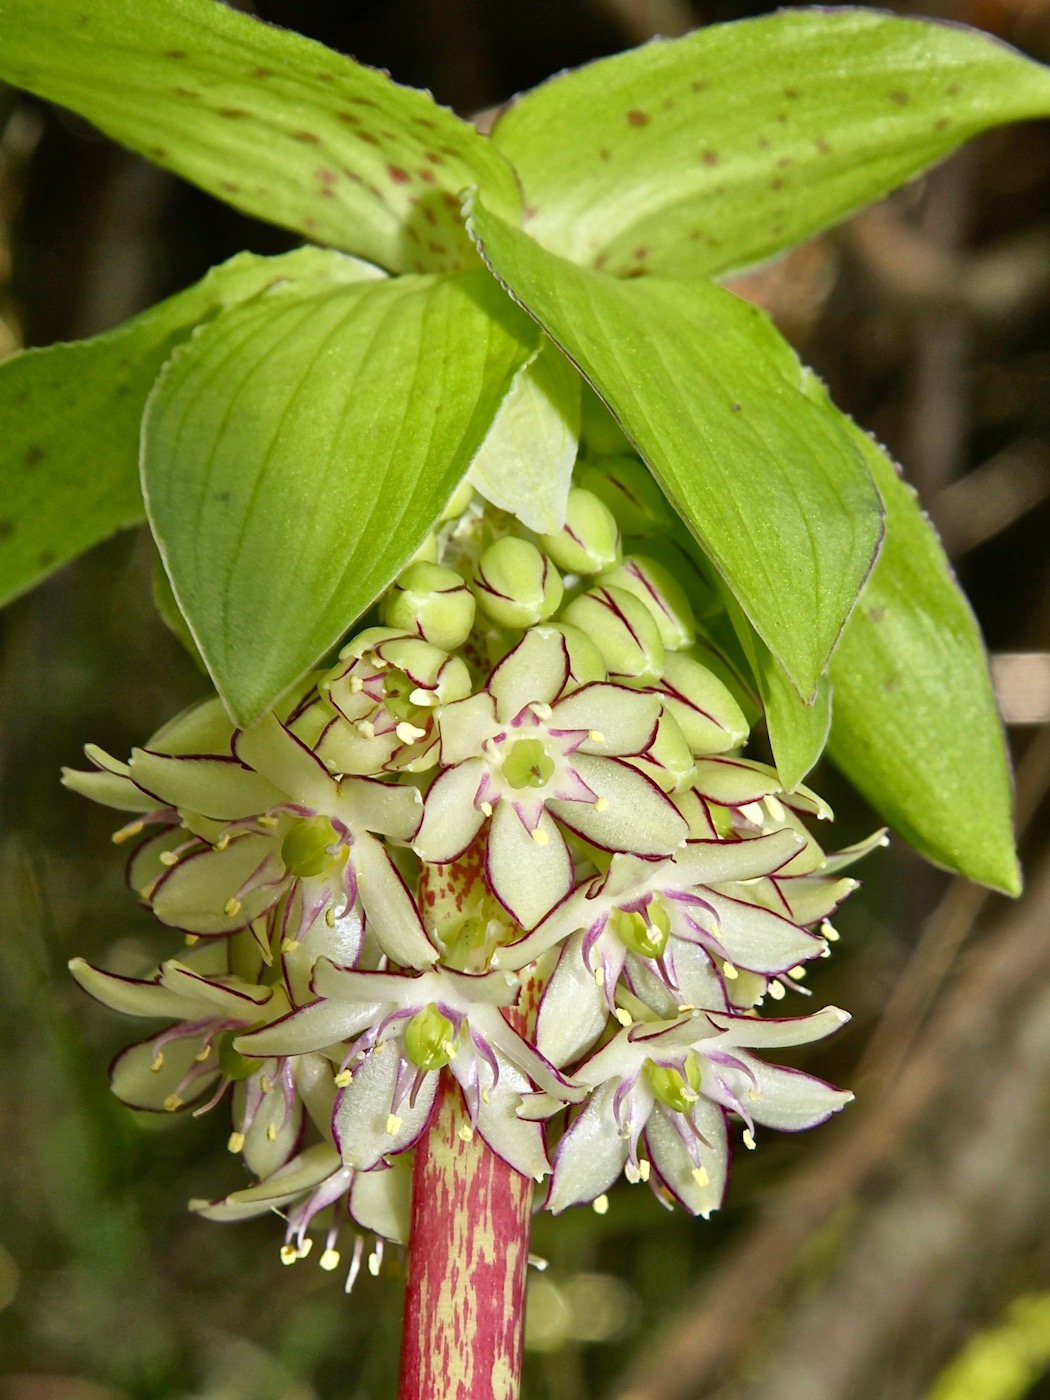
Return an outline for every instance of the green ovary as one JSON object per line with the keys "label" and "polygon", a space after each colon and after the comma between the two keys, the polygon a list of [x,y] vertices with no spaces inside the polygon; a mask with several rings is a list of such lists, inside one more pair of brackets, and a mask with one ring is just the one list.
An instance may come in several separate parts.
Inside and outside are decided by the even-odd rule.
{"label": "green ovary", "polygon": [[405,1051],[410,1061],[424,1071],[438,1070],[449,1064],[455,1053],[452,1023],[442,1014],[434,1003],[430,1003],[408,1021],[404,1034]]}
{"label": "green ovary", "polygon": [[288,871],[300,878],[307,878],[321,874],[332,859],[331,847],[338,844],[340,838],[327,816],[319,815],[313,817],[295,820],[284,837],[281,849],[281,858]]}
{"label": "green ovary", "polygon": [[546,751],[542,742],[537,739],[519,739],[514,742],[501,765],[501,775],[513,789],[523,789],[528,787],[543,788],[554,774],[555,764]]}
{"label": "green ovary", "polygon": [[610,918],[610,927],[618,939],[631,951],[641,956],[655,959],[663,954],[670,932],[670,922],[666,913],[654,899],[650,903],[647,910],[648,917],[638,912],[629,913],[618,909],[612,911]]}
{"label": "green ovary", "polygon": [[675,1068],[647,1060],[644,1069],[647,1082],[657,1100],[675,1112],[689,1112],[699,1095],[700,1073],[695,1060],[690,1054],[685,1063],[685,1075]]}

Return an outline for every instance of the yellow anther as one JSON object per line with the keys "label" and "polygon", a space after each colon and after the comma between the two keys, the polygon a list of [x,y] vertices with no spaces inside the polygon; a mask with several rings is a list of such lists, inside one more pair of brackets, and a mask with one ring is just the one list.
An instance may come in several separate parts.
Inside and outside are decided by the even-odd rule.
{"label": "yellow anther", "polygon": [[778,1001],[783,999],[786,994],[786,990],[782,983],[774,980],[769,982],[767,989],[771,998]]}
{"label": "yellow anther", "polygon": [[288,954],[295,952],[300,946],[299,940],[289,937],[282,939],[281,948],[282,952]]}
{"label": "yellow anther", "polygon": [[490,1087],[484,1086],[481,1090],[481,1098],[483,1103],[487,1105],[490,1103],[491,1099]]}
{"label": "yellow anther", "polygon": [[318,1261],[320,1268],[330,1273],[339,1267],[341,1256],[339,1251],[330,1247],[324,1250]]}
{"label": "yellow anther", "polygon": [[349,687],[350,693],[355,695],[361,693],[363,689],[363,679],[359,676],[351,676],[349,682]]}
{"label": "yellow anther", "polygon": [[272,1143],[276,1140],[277,1134],[276,1123],[270,1122],[267,1126],[265,1135],[268,1141]]}
{"label": "yellow anther", "polygon": [[750,1129],[745,1129],[742,1135],[742,1140],[745,1147],[749,1150],[754,1150],[756,1145],[754,1135]]}
{"label": "yellow anther", "polygon": [[265,814],[257,817],[256,821],[257,825],[266,829],[270,829],[278,825],[278,818],[271,815]]}
{"label": "yellow anther", "polygon": [[461,1141],[468,1143],[474,1141],[474,1131],[469,1125],[465,1124],[458,1129],[457,1135]]}
{"label": "yellow anther", "polygon": [[710,1180],[707,1170],[702,1166],[692,1168],[691,1176],[698,1187],[703,1188],[709,1185]]}
{"label": "yellow anther", "polygon": [[691,1103],[697,1101],[700,1095],[690,1087],[684,1087],[681,1092],[683,1098],[686,1102]]}
{"label": "yellow anther", "polygon": [[373,1048],[372,1053],[377,1055],[383,1053],[386,1047],[386,1042],[384,1039],[380,1039]]}
{"label": "yellow anther", "polygon": [[593,804],[593,810],[599,814],[607,810],[609,804],[607,799],[603,797],[599,797]]}
{"label": "yellow anther", "polygon": [[155,1073],[160,1071],[164,1063],[164,1057],[163,1052],[158,1050],[151,1064],[151,1071]]}
{"label": "yellow anther", "polygon": [[212,1046],[209,1044],[205,1044],[195,1057],[196,1063],[203,1063],[210,1058],[212,1051]]}
{"label": "yellow anther", "polygon": [[797,981],[804,979],[806,975],[806,971],[805,967],[798,965],[788,970],[788,976]]}
{"label": "yellow anther", "polygon": [[231,839],[231,835],[227,832],[222,835],[213,845],[213,849],[217,852],[222,852],[230,845]]}
{"label": "yellow anther", "polygon": [[328,928],[334,928],[336,923],[336,915],[334,907],[329,907],[325,913],[325,923]]}
{"label": "yellow anther", "polygon": [[630,1027],[633,1023],[633,1019],[628,1011],[621,1007],[617,1007],[613,1013],[618,1022],[625,1028]]}
{"label": "yellow anther", "polygon": [[486,817],[491,817],[493,813],[493,805],[485,800],[480,803],[480,809]]}
{"label": "yellow anther", "polygon": [[540,846],[545,846],[549,841],[549,836],[547,832],[539,827],[532,829],[531,835],[534,842]]}
{"label": "yellow anther", "polygon": [[601,1194],[592,1201],[592,1207],[595,1213],[601,1216],[605,1215],[608,1211],[609,1207],[609,1200],[607,1195]]}
{"label": "yellow anther", "polygon": [[242,906],[240,901],[234,897],[230,897],[225,903],[223,907],[223,912],[226,917],[231,918],[236,916],[240,911]]}
{"label": "yellow anther", "polygon": [[723,974],[727,980],[735,980],[739,975],[737,968],[728,961],[723,962]]}
{"label": "yellow anther", "polygon": [[199,935],[187,933],[184,939],[186,946],[192,946],[199,942]]}
{"label": "yellow anther", "polygon": [[395,728],[395,734],[401,742],[407,745],[422,739],[426,736],[426,730],[413,725],[407,721],[401,721]]}
{"label": "yellow anther", "polygon": [[749,1100],[756,1103],[761,1102],[764,1096],[762,1091],[752,1088],[748,1088],[747,1095]]}
{"label": "yellow anther", "polygon": [[588,736],[589,741],[593,743],[600,744],[605,742],[605,737],[603,733],[593,729],[589,731]]}
{"label": "yellow anther", "polygon": [[231,1153],[238,1154],[243,1150],[245,1143],[245,1135],[241,1132],[237,1131],[233,1131],[229,1136],[227,1143],[227,1148]]}
{"label": "yellow anther", "polygon": [[820,934],[829,942],[837,942],[840,938],[840,934],[826,918],[820,925]]}
{"label": "yellow anther", "polygon": [[144,822],[141,820],[134,820],[112,834],[111,839],[113,843],[119,845],[136,836],[142,833],[144,829]]}
{"label": "yellow anther", "polygon": [[386,1119],[386,1133],[390,1136],[395,1136],[399,1131],[402,1125],[402,1121],[401,1117],[391,1112]]}
{"label": "yellow anther", "polygon": [[781,822],[786,819],[786,814],[783,806],[777,797],[770,794],[763,799],[764,804],[770,816],[774,821]]}
{"label": "yellow anther", "polygon": [[170,1093],[163,1101],[163,1109],[168,1112],[176,1112],[183,1104],[183,1100],[175,1093]]}
{"label": "yellow anther", "polygon": [[450,1060],[456,1057],[457,1052],[457,1048],[454,1042],[450,1039],[446,1039],[441,1042],[441,1049],[444,1054],[448,1056]]}
{"label": "yellow anther", "polygon": [[605,970],[603,965],[599,964],[594,970],[594,978],[595,982],[598,987],[603,987],[605,980]]}
{"label": "yellow anther", "polygon": [[359,733],[367,739],[371,740],[375,738],[375,728],[373,722],[366,720],[362,720],[357,723],[356,728]]}
{"label": "yellow anther", "polygon": [[641,1180],[641,1174],[640,1170],[628,1161],[625,1165],[624,1172],[626,1178],[629,1184],[638,1184]]}
{"label": "yellow anther", "polygon": [[285,1244],[280,1249],[279,1254],[282,1263],[286,1265],[292,1265],[298,1260],[299,1256],[297,1249],[293,1246],[289,1244]]}
{"label": "yellow anther", "polygon": [[273,1092],[274,1085],[273,1081],[268,1077],[264,1075],[259,1075],[259,1086],[261,1091],[264,1095],[268,1095]]}
{"label": "yellow anther", "polygon": [[304,1236],[297,1248],[296,1252],[298,1258],[305,1259],[310,1254],[314,1242],[312,1236]]}
{"label": "yellow anther", "polygon": [[179,860],[179,856],[173,851],[162,851],[159,856],[160,863],[166,867],[171,868],[178,864]]}
{"label": "yellow anther", "polygon": [[377,1252],[373,1251],[368,1258],[367,1265],[369,1273],[374,1277],[378,1276],[381,1265],[381,1257]]}
{"label": "yellow anther", "polygon": [[640,1179],[643,1183],[647,1183],[650,1179],[651,1165],[647,1159],[641,1159],[639,1162],[639,1173]]}
{"label": "yellow anther", "polygon": [[351,1070],[347,1068],[340,1071],[334,1077],[334,1082],[337,1087],[344,1088],[348,1086],[352,1081],[353,1075]]}
{"label": "yellow anther", "polygon": [[681,1014],[687,1014],[696,1010],[696,1007],[691,1004],[685,1003],[677,1005],[677,1011]]}

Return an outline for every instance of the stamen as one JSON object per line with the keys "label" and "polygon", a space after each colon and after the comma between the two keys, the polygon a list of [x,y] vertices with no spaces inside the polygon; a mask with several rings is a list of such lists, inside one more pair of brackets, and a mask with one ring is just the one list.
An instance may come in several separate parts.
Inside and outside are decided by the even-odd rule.
{"label": "stamen", "polygon": [[837,942],[840,938],[840,934],[828,920],[824,919],[820,926],[820,934],[829,942]]}
{"label": "stamen", "polygon": [[298,1260],[299,1256],[297,1249],[292,1244],[285,1244],[280,1248],[279,1255],[281,1262],[287,1266],[293,1264]]}
{"label": "stamen", "polygon": [[375,738],[375,728],[372,722],[367,720],[362,720],[357,723],[356,728],[361,735],[367,739],[372,740]]}
{"label": "stamen", "polygon": [[605,978],[605,972],[604,965],[600,964],[594,969],[594,977],[596,985],[600,988],[604,986]]}
{"label": "stamen", "polygon": [[176,1093],[171,1093],[163,1101],[163,1109],[167,1112],[175,1112],[183,1105],[183,1101]]}
{"label": "stamen", "polygon": [[402,1125],[402,1118],[394,1113],[388,1115],[386,1122],[386,1133],[390,1136],[396,1136]]}
{"label": "stamen", "polygon": [[305,1259],[310,1253],[312,1249],[314,1241],[312,1236],[306,1235],[301,1238],[296,1249],[296,1254],[299,1259]]}
{"label": "stamen", "polygon": [[465,1124],[458,1129],[457,1135],[462,1142],[469,1143],[473,1141],[475,1135],[473,1130],[469,1125]]}
{"label": "stamen", "polygon": [[597,1215],[603,1216],[608,1212],[609,1206],[609,1200],[607,1194],[601,1194],[592,1201],[592,1208]]}
{"label": "stamen", "polygon": [[407,721],[402,721],[395,726],[395,735],[406,745],[418,741],[426,736],[426,730],[418,728]]}
{"label": "stamen", "polygon": [[212,1048],[211,1044],[205,1044],[195,1057],[195,1062],[199,1063],[203,1063],[209,1059],[212,1052]]}
{"label": "stamen", "polygon": [[723,973],[727,980],[735,980],[739,975],[737,968],[731,963],[726,960],[723,964]]}
{"label": "stamen", "polygon": [[345,1088],[352,1082],[353,1076],[352,1071],[348,1068],[342,1070],[334,1076],[334,1082],[337,1087],[341,1088]]}
{"label": "stamen", "polygon": [[742,1135],[742,1140],[745,1147],[749,1150],[754,1150],[756,1146],[754,1135],[750,1129],[745,1129]]}
{"label": "stamen", "polygon": [[140,819],[130,822],[118,830],[112,833],[111,840],[114,844],[120,845],[138,835],[144,830],[144,822]]}
{"label": "stamen", "polygon": [[544,721],[550,719],[553,713],[552,707],[547,702],[533,702],[528,707],[537,718]]}
{"label": "stamen", "polygon": [[491,817],[493,813],[493,805],[485,800],[480,803],[480,809],[486,817]]}
{"label": "stamen", "polygon": [[192,946],[199,942],[200,935],[186,933],[184,940],[186,946]]}
{"label": "stamen", "polygon": [[692,1169],[691,1176],[698,1187],[703,1188],[709,1185],[710,1181],[709,1175],[706,1169],[702,1165]]}
{"label": "stamen", "polygon": [[540,846],[546,846],[549,842],[549,836],[547,832],[539,827],[532,829],[531,835],[534,842]]}
{"label": "stamen", "polygon": [[778,1001],[783,999],[786,994],[786,990],[783,984],[775,979],[769,982],[767,989],[771,998]]}
{"label": "stamen", "polygon": [[799,965],[788,970],[788,976],[795,980],[801,980],[805,978],[806,974],[806,970],[803,966]]}
{"label": "stamen", "polygon": [[159,862],[166,867],[171,868],[178,864],[179,858],[175,852],[171,851],[162,851],[159,856]]}
{"label": "stamen", "polygon": [[258,826],[268,829],[275,827],[278,823],[278,818],[272,815],[265,814],[257,817],[256,822]]}
{"label": "stamen", "polygon": [[324,1250],[318,1261],[319,1267],[327,1272],[331,1272],[338,1268],[341,1261],[341,1256],[338,1250],[330,1247]]}
{"label": "stamen", "polygon": [[607,799],[599,796],[593,804],[593,810],[599,814],[607,810],[609,804]]}
{"label": "stamen", "polygon": [[242,906],[238,899],[232,897],[225,902],[223,908],[223,912],[225,916],[230,918],[234,917],[239,913]]}
{"label": "stamen", "polygon": [[268,1141],[272,1143],[276,1140],[277,1134],[276,1124],[274,1122],[270,1122],[267,1126],[265,1135]]}
{"label": "stamen", "polygon": [[598,744],[605,742],[605,737],[603,733],[597,730],[591,729],[588,734],[588,738],[590,742]]}
{"label": "stamen", "polygon": [[325,922],[328,928],[331,929],[335,927],[336,921],[336,915],[334,907],[329,907],[325,913]]}
{"label": "stamen", "polygon": [[369,1272],[373,1277],[377,1277],[380,1271],[383,1257],[383,1240],[377,1239],[373,1252],[369,1255],[368,1262],[368,1268]]}
{"label": "stamen", "polygon": [[763,799],[764,804],[771,818],[775,821],[780,822],[786,820],[786,814],[783,806],[777,797],[770,794]]}
{"label": "stamen", "polygon": [[291,937],[286,937],[282,940],[281,947],[281,951],[287,954],[295,952],[300,946],[299,940]]}
{"label": "stamen", "polygon": [[614,1015],[618,1022],[625,1028],[630,1027],[633,1023],[633,1019],[628,1011],[621,1007],[614,1009]]}
{"label": "stamen", "polygon": [[640,1179],[643,1183],[647,1183],[650,1179],[651,1165],[648,1159],[640,1159],[638,1168]]}
{"label": "stamen", "polygon": [[362,693],[364,683],[361,677],[356,675],[350,677],[349,684],[350,693],[354,695]]}
{"label": "stamen", "polygon": [[217,852],[222,852],[229,846],[232,838],[229,832],[225,832],[213,845],[213,850]]}
{"label": "stamen", "polygon": [[238,1154],[243,1150],[245,1143],[245,1135],[241,1132],[235,1131],[230,1134],[227,1144],[227,1148],[231,1153]]}
{"label": "stamen", "polygon": [[156,1073],[160,1071],[164,1063],[164,1057],[163,1052],[158,1050],[150,1066],[152,1072]]}

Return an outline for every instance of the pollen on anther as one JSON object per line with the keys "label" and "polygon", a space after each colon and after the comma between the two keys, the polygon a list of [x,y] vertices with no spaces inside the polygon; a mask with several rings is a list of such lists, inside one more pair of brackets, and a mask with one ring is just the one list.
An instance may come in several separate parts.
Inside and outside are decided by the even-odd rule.
{"label": "pollen on anther", "polygon": [[485,817],[491,817],[493,813],[493,805],[485,800],[480,803],[480,808]]}
{"label": "pollen on anther", "polygon": [[357,676],[350,677],[349,687],[350,693],[354,695],[361,693],[363,689],[363,681],[361,677]]}
{"label": "pollen on anther", "polygon": [[336,923],[336,914],[334,908],[330,907],[325,912],[325,923],[328,928],[334,928]]}
{"label": "pollen on anther", "polygon": [[282,1263],[286,1265],[292,1265],[298,1260],[299,1256],[298,1252],[295,1247],[289,1244],[285,1244],[280,1248],[279,1255]]}
{"label": "pollen on anther", "polygon": [[643,1183],[647,1183],[650,1179],[651,1165],[647,1159],[641,1159],[639,1162],[639,1175],[640,1179]]}
{"label": "pollen on anther", "polygon": [[778,1001],[784,998],[786,994],[786,989],[782,983],[774,980],[770,982],[767,989],[770,995],[773,999]]}
{"label": "pollen on anther", "polygon": [[152,1072],[157,1073],[160,1071],[164,1063],[164,1056],[162,1051],[158,1051],[153,1060],[150,1067]]}
{"label": "pollen on anther", "polygon": [[217,852],[221,852],[228,848],[232,838],[229,832],[222,834],[219,840],[213,844],[213,850]]}
{"label": "pollen on anther", "polygon": [[458,1130],[457,1135],[462,1142],[469,1143],[474,1140],[474,1130],[468,1125],[464,1124]]}
{"label": "pollen on anther", "polygon": [[227,1150],[235,1154],[239,1153],[243,1150],[245,1143],[245,1135],[238,1131],[233,1131],[229,1136],[227,1143]]}
{"label": "pollen on anther", "polygon": [[183,1100],[175,1093],[170,1093],[163,1101],[163,1109],[167,1112],[176,1112],[183,1104]]}
{"label": "pollen on anther", "polygon": [[160,863],[165,866],[170,868],[178,864],[179,858],[175,852],[169,851],[162,851],[159,856]]}
{"label": "pollen on anther", "polygon": [[820,925],[820,934],[829,942],[837,942],[840,938],[840,934],[826,918]]}
{"label": "pollen on anther", "polygon": [[729,980],[734,980],[739,976],[738,969],[731,963],[726,960],[723,964],[723,975]]}
{"label": "pollen on anther", "polygon": [[225,903],[223,907],[223,912],[225,916],[231,918],[236,916],[240,912],[241,906],[241,902],[237,899],[231,896]]}
{"label": "pollen on anther", "polygon": [[413,743],[425,737],[426,730],[413,725],[407,721],[402,721],[395,727],[395,732],[399,740],[406,745]]}
{"label": "pollen on anther", "polygon": [[114,844],[121,844],[138,835],[144,830],[144,822],[141,820],[136,820],[129,823],[112,834],[111,839]]}
{"label": "pollen on anther", "polygon": [[210,1058],[212,1050],[212,1046],[206,1043],[196,1055],[194,1060],[198,1063],[204,1063]]}
{"label": "pollen on anther", "polygon": [[352,1081],[353,1075],[351,1069],[345,1068],[334,1075],[334,1082],[337,1087],[344,1088],[348,1086]]}
{"label": "pollen on anther", "polygon": [[544,721],[552,717],[553,711],[551,706],[545,702],[534,702],[528,707],[537,718]]}
{"label": "pollen on anther", "polygon": [[386,1133],[390,1136],[395,1136],[401,1128],[402,1122],[401,1117],[393,1113],[388,1115],[386,1122]]}
{"label": "pollen on anther", "polygon": [[487,1106],[491,1100],[491,1094],[489,1086],[484,1086],[481,1090],[481,1096],[482,1102]]}
{"label": "pollen on anther", "polygon": [[549,836],[547,832],[541,828],[537,827],[532,830],[531,835],[534,842],[540,846],[545,846],[549,841]]}
{"label": "pollen on anther", "polygon": [[607,1195],[601,1194],[592,1201],[592,1208],[597,1215],[604,1215],[608,1212],[609,1206],[609,1200]]}
{"label": "pollen on anther", "polygon": [[185,946],[192,946],[199,942],[200,935],[187,933],[184,938]]}
{"label": "pollen on anther", "polygon": [[304,1259],[310,1254],[314,1242],[312,1236],[304,1236],[300,1241],[297,1247],[296,1251],[298,1259]]}
{"label": "pollen on anther", "polygon": [[371,740],[375,738],[375,728],[371,721],[366,720],[362,720],[357,723],[356,728],[361,735],[367,739]]}
{"label": "pollen on anther", "polygon": [[788,976],[797,981],[804,979],[806,975],[806,971],[805,967],[798,965],[788,970]]}
{"label": "pollen on anther", "polygon": [[333,1248],[326,1248],[318,1260],[319,1267],[327,1272],[331,1272],[338,1268],[341,1261],[341,1256],[339,1251]]}
{"label": "pollen on anther", "polygon": [[605,980],[605,970],[603,965],[598,965],[594,970],[594,976],[595,982],[598,987],[603,987]]}
{"label": "pollen on anther", "polygon": [[300,946],[299,940],[289,937],[282,939],[281,948],[282,952],[289,954],[295,952]]}
{"label": "pollen on anther", "polygon": [[593,729],[589,731],[588,736],[589,741],[593,743],[600,744],[605,742],[605,737],[603,733]]}
{"label": "pollen on anther", "polygon": [[603,797],[599,797],[593,804],[593,810],[598,813],[601,813],[608,809],[609,804],[607,799]]}
{"label": "pollen on anther", "polygon": [[271,815],[265,814],[256,818],[256,822],[258,826],[268,829],[274,827],[278,824],[278,818]]}
{"label": "pollen on anther", "polygon": [[745,1147],[749,1150],[754,1150],[756,1145],[754,1135],[750,1129],[745,1129],[742,1135],[742,1140]]}
{"label": "pollen on anther", "polygon": [[377,1277],[379,1273],[381,1265],[381,1257],[377,1251],[373,1251],[368,1258],[367,1264],[369,1272],[373,1277]]}
{"label": "pollen on anther", "polygon": [[614,1015],[618,1022],[625,1028],[630,1027],[633,1023],[633,1019],[630,1014],[623,1007],[619,1007],[614,1010]]}
{"label": "pollen on anther", "polygon": [[708,1173],[703,1166],[699,1166],[692,1169],[691,1175],[697,1186],[702,1188],[708,1186],[710,1179]]}
{"label": "pollen on anther", "polygon": [[266,1134],[267,1141],[273,1143],[276,1139],[277,1133],[276,1124],[272,1122],[267,1125]]}

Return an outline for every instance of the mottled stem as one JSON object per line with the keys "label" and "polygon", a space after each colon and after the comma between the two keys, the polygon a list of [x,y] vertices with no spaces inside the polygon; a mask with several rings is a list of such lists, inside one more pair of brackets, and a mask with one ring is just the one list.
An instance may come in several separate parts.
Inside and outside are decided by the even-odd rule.
{"label": "mottled stem", "polygon": [[466,1141],[460,1130],[470,1125],[458,1086],[446,1073],[434,1119],[416,1151],[403,1335],[400,1400],[514,1400],[519,1395],[532,1182],[509,1167],[477,1135]]}

